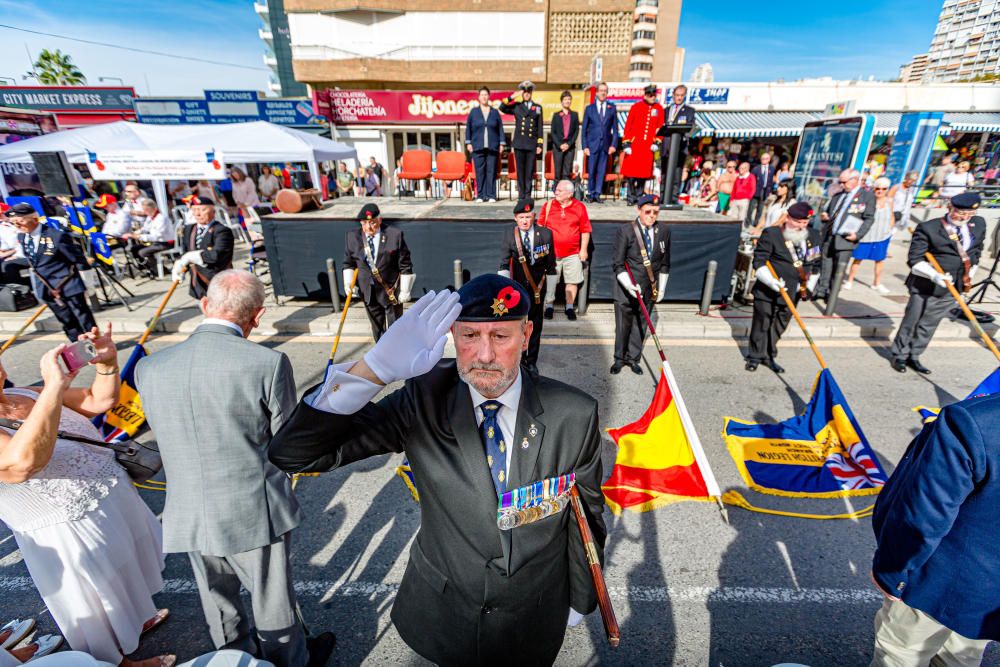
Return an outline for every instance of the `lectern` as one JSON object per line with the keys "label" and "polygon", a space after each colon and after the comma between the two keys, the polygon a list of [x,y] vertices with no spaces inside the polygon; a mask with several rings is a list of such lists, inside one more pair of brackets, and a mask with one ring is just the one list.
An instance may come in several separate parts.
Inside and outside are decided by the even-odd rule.
{"label": "lectern", "polygon": [[661,186],[660,190],[661,210],[679,210],[683,207],[677,202],[677,191],[680,181],[679,177],[680,167],[678,163],[681,155],[682,147],[686,142],[686,136],[696,128],[693,124],[678,124],[672,125],[664,124],[657,132],[658,136],[664,137],[666,151],[661,153]]}

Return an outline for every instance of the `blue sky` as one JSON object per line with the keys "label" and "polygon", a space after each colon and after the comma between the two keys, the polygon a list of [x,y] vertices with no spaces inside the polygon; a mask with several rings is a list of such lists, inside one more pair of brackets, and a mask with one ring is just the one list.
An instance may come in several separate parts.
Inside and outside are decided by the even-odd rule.
{"label": "blue sky", "polygon": [[[30,29],[238,64],[245,69],[185,61],[72,42],[0,28],[5,57],[0,65],[0,77],[21,77],[30,67],[25,45],[35,57],[42,48],[58,48],[71,55],[93,85],[101,76],[122,78],[142,95],[166,96],[199,95],[204,88],[267,89],[267,72],[262,61],[264,46],[257,34],[260,23],[249,0],[96,0],[88,3],[77,0],[0,0],[0,22]],[[942,0],[884,0],[843,6],[840,13],[830,13],[831,3],[812,0],[755,2],[723,0],[685,0],[678,44],[686,49],[685,77],[701,62],[712,63],[717,81],[753,81],[830,76],[840,79],[860,77],[895,78],[900,65],[928,48]]]}

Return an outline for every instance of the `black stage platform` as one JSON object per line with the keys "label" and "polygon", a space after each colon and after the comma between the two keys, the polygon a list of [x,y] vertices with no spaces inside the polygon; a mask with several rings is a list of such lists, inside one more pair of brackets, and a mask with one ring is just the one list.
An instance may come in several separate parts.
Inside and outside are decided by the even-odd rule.
{"label": "black stage platform", "polygon": [[[453,261],[460,258],[466,277],[498,271],[501,225],[513,223],[513,202],[476,203],[453,200],[436,200],[380,198],[350,198],[337,200],[322,210],[297,214],[273,214],[261,220],[275,295],[329,300],[326,258],[336,261],[338,282],[344,259],[344,233],[358,225],[355,218],[363,203],[376,202],[386,223],[403,229],[417,276],[414,298],[428,290],[454,285]],[[729,292],[731,274],[735,263],[741,226],[731,219],[701,210],[663,211],[659,217],[671,226],[671,271],[665,300],[699,301],[709,260],[719,262],[712,301],[718,301]],[[618,225],[635,218],[635,208],[618,201],[588,206],[593,228],[589,294],[591,299],[611,299],[615,279],[611,266],[612,245]],[[536,212],[546,202],[537,201]]]}

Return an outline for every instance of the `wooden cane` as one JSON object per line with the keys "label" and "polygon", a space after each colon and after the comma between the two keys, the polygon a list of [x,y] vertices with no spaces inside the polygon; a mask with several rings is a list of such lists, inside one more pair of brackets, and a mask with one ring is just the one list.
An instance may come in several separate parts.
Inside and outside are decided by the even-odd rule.
{"label": "wooden cane", "polygon": [[[974,315],[957,289],[951,281],[946,281],[946,285],[952,296],[956,301],[964,313],[970,324],[983,340],[985,344],[1000,362],[1000,352],[992,340],[984,330]],[[934,256],[929,252],[925,252],[925,256],[928,261],[938,273],[944,273],[942,268]]]}
{"label": "wooden cane", "polygon": [[620,630],[604,578],[594,539],[585,515],[578,490],[575,486],[570,489],[570,501],[574,511],[594,585],[602,619],[610,647],[617,647],[620,642]]}
{"label": "wooden cane", "polygon": [[174,280],[165,295],[151,320],[139,340],[137,344],[142,345],[146,342],[157,323],[170,298],[180,283],[180,280]]}
{"label": "wooden cane", "polygon": [[[818,361],[822,369],[828,368],[823,357],[807,329],[805,323],[801,318],[792,300],[784,287],[780,287],[780,293],[793,316],[799,326]],[[780,280],[771,263],[767,260],[766,265],[774,278]]]}
{"label": "wooden cane", "polygon": [[3,354],[26,330],[44,311],[48,306],[43,303],[12,337],[7,340],[0,348],[0,354]]}
{"label": "wooden cane", "polygon": [[[329,358],[330,362],[334,362],[336,353],[338,348],[343,328],[345,323],[347,312],[351,303],[353,291],[356,285],[359,270],[355,267],[350,286],[346,291],[346,299],[337,330],[334,343],[333,343]],[[334,285],[331,289],[335,289]]]}

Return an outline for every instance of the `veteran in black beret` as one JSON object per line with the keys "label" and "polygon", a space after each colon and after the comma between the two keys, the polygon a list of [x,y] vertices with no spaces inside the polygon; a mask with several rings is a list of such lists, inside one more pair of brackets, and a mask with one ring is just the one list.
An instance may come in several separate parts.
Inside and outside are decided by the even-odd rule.
{"label": "veteran in black beret", "polygon": [[[430,292],[416,302],[360,361],[331,366],[323,383],[309,390],[268,447],[271,461],[288,473],[326,471],[379,454],[406,451],[420,499],[421,521],[390,616],[401,637],[415,652],[438,665],[551,665],[560,651],[567,625],[596,609],[597,600],[580,536],[570,510],[509,530],[500,530],[497,510],[503,495],[548,478],[574,473],[601,560],[607,531],[603,519],[601,437],[596,400],[573,386],[524,372],[520,362],[531,336],[529,293],[515,281],[495,273],[478,276],[456,292]],[[442,359],[449,330],[454,338],[456,358]],[[374,402],[385,385],[404,380],[403,387]]]}
{"label": "veteran in black beret", "polygon": [[520,199],[514,207],[514,225],[506,226],[501,243],[499,274],[514,280],[529,293],[529,320],[533,325],[528,347],[521,359],[528,371],[534,375],[538,374],[537,364],[543,323],[544,304],[549,301],[546,295],[554,297],[556,285],[556,261],[551,230],[535,224],[534,202],[530,199]]}
{"label": "veteran in black beret", "polygon": [[342,273],[345,294],[350,288],[355,269],[358,273],[354,292],[362,299],[370,322],[373,338],[377,342],[389,326],[402,315],[404,305],[410,298],[416,276],[413,272],[410,251],[406,244],[403,232],[398,228],[384,225],[378,205],[369,202],[361,208],[357,216],[359,227],[347,232],[345,240],[345,257]]}
{"label": "veteran in black beret", "polygon": [[[904,315],[891,346],[891,367],[898,372],[905,373],[908,367],[921,374],[931,374],[930,370],[921,363],[919,358],[928,345],[942,319],[955,304],[946,285],[951,282],[964,294],[971,290],[972,280],[983,250],[986,233],[985,218],[975,215],[982,201],[977,193],[965,192],[950,199],[948,212],[944,217],[920,223],[915,229],[910,243],[907,262],[911,270],[906,282],[910,296]],[[934,256],[943,271],[938,272],[925,256],[928,251]]]}
{"label": "veteran in black beret", "polygon": [[86,297],[86,287],[80,272],[91,269],[80,245],[69,232],[42,223],[38,214],[30,204],[22,202],[11,207],[4,214],[18,231],[17,239],[30,266],[32,286],[36,298],[46,304],[58,320],[70,341],[76,342],[81,334],[89,332],[97,326]]}
{"label": "veteran in black beret", "polygon": [[[746,371],[755,371],[761,363],[776,373],[783,373],[784,369],[775,361],[778,341],[790,322],[791,312],[780,293],[784,288],[795,304],[801,299],[808,299],[819,279],[819,270],[822,257],[819,231],[808,226],[815,212],[807,202],[798,202],[790,206],[780,223],[764,229],[757,243],[752,260],[756,278],[752,292],[754,297],[749,346],[745,364]],[[776,277],[768,267],[768,263],[773,267]]]}
{"label": "veteran in black beret", "polygon": [[542,154],[544,139],[542,128],[542,107],[531,100],[535,86],[531,81],[523,81],[518,87],[518,91],[510,95],[501,102],[499,109],[503,114],[511,114],[515,117],[513,138],[511,144],[514,154],[519,198],[531,198],[536,172],[537,160]]}
{"label": "veteran in black beret", "polygon": [[215,275],[232,267],[235,240],[233,231],[216,217],[216,202],[206,197],[192,195],[182,200],[189,206],[190,216],[194,223],[186,225],[181,232],[181,242],[183,254],[175,261],[172,270],[172,278],[176,281],[182,280],[185,267],[189,272],[189,294],[196,299],[206,296],[209,283]]}

